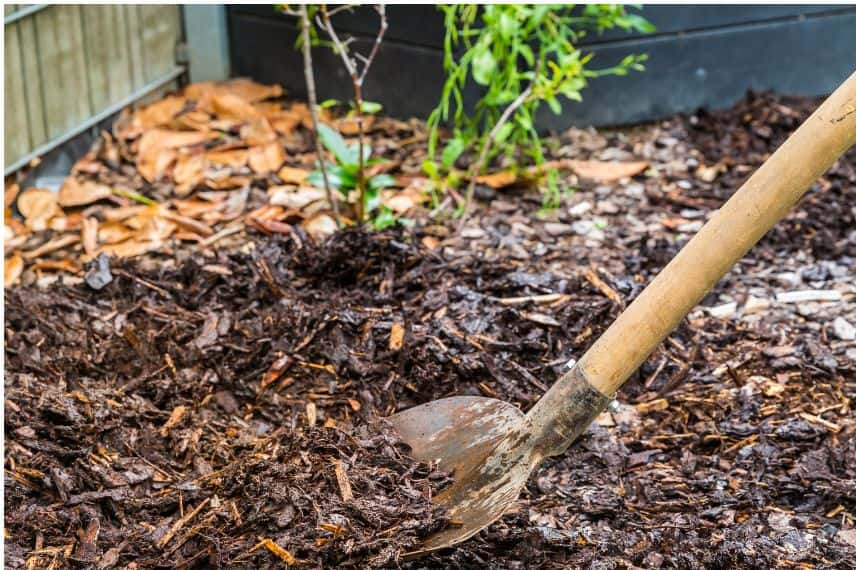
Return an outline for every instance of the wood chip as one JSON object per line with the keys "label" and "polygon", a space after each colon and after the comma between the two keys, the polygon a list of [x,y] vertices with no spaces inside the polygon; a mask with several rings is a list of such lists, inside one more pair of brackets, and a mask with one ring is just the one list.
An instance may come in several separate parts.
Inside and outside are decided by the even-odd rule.
{"label": "wood chip", "polygon": [[270,539],[263,539],[262,545],[288,565],[293,565],[299,561],[287,550],[278,545],[277,543]]}
{"label": "wood chip", "polygon": [[582,273],[586,280],[600,292],[614,303],[620,307],[624,307],[624,302],[619,294],[603,280],[599,276],[596,272],[590,269],[585,269]]}
{"label": "wood chip", "polygon": [[605,182],[614,181],[634,176],[642,172],[648,168],[649,164],[647,161],[627,162],[607,162],[592,160],[587,161],[573,160],[569,164],[572,169],[578,176]]}
{"label": "wood chip", "polygon": [[777,301],[783,303],[799,303],[816,301],[825,302],[837,302],[842,300],[842,292],[835,290],[802,290],[800,291],[794,291],[779,293],[775,296]]}
{"label": "wood chip", "polygon": [[353,499],[353,495],[351,485],[343,464],[340,460],[334,460],[334,470],[341,495],[344,501],[348,502]]}
{"label": "wood chip", "polygon": [[636,410],[641,414],[645,414],[649,413],[653,411],[663,411],[669,408],[669,402],[664,398],[659,398],[654,400],[647,402],[640,403],[635,406]]}
{"label": "wood chip", "polygon": [[311,427],[315,426],[317,422],[317,408],[315,403],[310,401],[306,403],[306,412],[308,425]]}
{"label": "wood chip", "polygon": [[389,341],[389,349],[393,351],[397,351],[401,349],[404,340],[405,328],[403,323],[399,321],[395,321],[392,326],[391,329]]}
{"label": "wood chip", "polygon": [[168,436],[170,430],[180,423],[186,412],[187,408],[183,404],[175,407],[167,421],[160,429],[161,435],[165,437]]}

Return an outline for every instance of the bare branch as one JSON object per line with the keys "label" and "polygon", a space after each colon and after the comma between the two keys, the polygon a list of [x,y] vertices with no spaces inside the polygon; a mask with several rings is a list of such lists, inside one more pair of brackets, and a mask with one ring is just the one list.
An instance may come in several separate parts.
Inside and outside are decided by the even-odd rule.
{"label": "bare branch", "polygon": [[300,9],[305,77],[310,113],[313,126],[316,151],[327,200],[332,208],[333,216],[338,227],[342,226],[338,208],[338,202],[334,197],[331,188],[324,159],[322,146],[319,136],[318,121],[318,108],[311,52],[310,21],[308,15],[308,9],[306,5],[302,5]]}
{"label": "bare branch", "polygon": [[375,58],[381,44],[384,36],[388,27],[388,22],[386,17],[385,6],[382,4],[378,4],[375,8],[380,18],[380,27],[371,51],[365,63],[360,79],[361,85],[365,78]]}

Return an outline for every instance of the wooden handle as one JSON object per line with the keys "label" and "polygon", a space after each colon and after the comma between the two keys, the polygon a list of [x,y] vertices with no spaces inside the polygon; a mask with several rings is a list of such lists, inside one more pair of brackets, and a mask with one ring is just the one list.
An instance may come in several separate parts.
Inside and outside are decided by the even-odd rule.
{"label": "wooden handle", "polygon": [[631,374],[714,286],[725,273],[774,225],[783,218],[818,177],[856,141],[856,71],[834,92],[742,186],[658,275],[584,355],[578,365],[593,387],[608,396],[612,396]]}

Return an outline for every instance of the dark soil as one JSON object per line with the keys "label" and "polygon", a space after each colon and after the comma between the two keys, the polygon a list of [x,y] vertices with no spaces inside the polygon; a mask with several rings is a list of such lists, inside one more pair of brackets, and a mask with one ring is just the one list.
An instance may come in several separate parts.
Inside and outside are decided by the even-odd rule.
{"label": "dark soil", "polygon": [[[705,113],[618,132],[570,131],[552,147],[556,157],[619,159],[631,155],[650,160],[654,171],[623,184],[584,184],[555,212],[541,214],[538,194],[524,189],[480,193],[486,200],[459,237],[445,224],[418,222],[413,228],[374,233],[344,230],[320,246],[294,236],[270,238],[257,233],[242,251],[209,249],[174,259],[158,253],[132,263],[112,261],[112,283],[97,291],[78,278],[6,291],[5,509],[7,567],[257,567],[282,565],[291,555],[307,566],[401,566],[400,555],[448,520],[429,500],[448,478],[412,460],[376,418],[442,396],[469,394],[493,396],[529,408],[561,373],[570,358],[577,358],[710,214],[813,108],[814,102],[753,95],[729,112]],[[550,461],[534,474],[514,511],[460,547],[403,565],[413,568],[629,568],[856,567],[856,424],[851,407],[856,394],[856,342],[837,337],[836,318],[855,324],[856,156],[851,150],[812,190],[789,218],[763,240],[628,382],[615,404],[563,458]],[[780,302],[775,295],[796,289],[838,292],[831,301]],[[516,298],[558,293],[546,301]],[[403,329],[400,349],[389,337]]]}

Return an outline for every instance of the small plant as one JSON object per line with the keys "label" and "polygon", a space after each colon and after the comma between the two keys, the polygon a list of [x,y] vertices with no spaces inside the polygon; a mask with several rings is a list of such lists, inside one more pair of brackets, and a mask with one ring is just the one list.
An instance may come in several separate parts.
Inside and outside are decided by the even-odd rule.
{"label": "small plant", "polygon": [[[446,80],[438,105],[429,118],[429,157],[423,169],[436,180],[449,173],[466,148],[478,149],[478,157],[469,170],[469,185],[463,206],[464,212],[471,201],[476,178],[492,158],[499,154],[506,156],[514,165],[527,158],[537,166],[544,164],[544,154],[535,124],[536,115],[543,102],[556,114],[562,113],[562,100],[579,101],[589,79],[608,74],[625,75],[631,70],[642,70],[646,55],[629,55],[616,66],[600,69],[590,69],[591,54],[584,54],[576,45],[589,29],[599,32],[612,28],[649,32],[655,28],[643,18],[626,12],[622,5],[587,5],[574,9],[574,5],[451,5],[437,6],[445,15],[444,65]],[[471,80],[483,88],[481,97],[470,112],[464,102],[464,89]],[[437,157],[440,124],[451,121],[455,128],[453,137],[442,150],[439,163]],[[545,205],[557,202],[559,194],[555,172],[549,172]]]}
{"label": "small plant", "polygon": [[[319,160],[319,168],[312,172],[307,179],[310,184],[320,187],[324,182],[324,171],[329,186],[347,195],[354,190],[359,192],[358,199],[360,203],[358,209],[368,218],[380,205],[380,190],[395,185],[395,180],[391,175],[383,173],[365,178],[365,169],[382,162],[378,159],[371,159],[372,148],[366,143],[358,143],[347,144],[338,131],[324,123],[318,123],[318,137],[321,142],[334,156],[336,164],[329,164]],[[363,183],[360,188],[361,179]]]}

